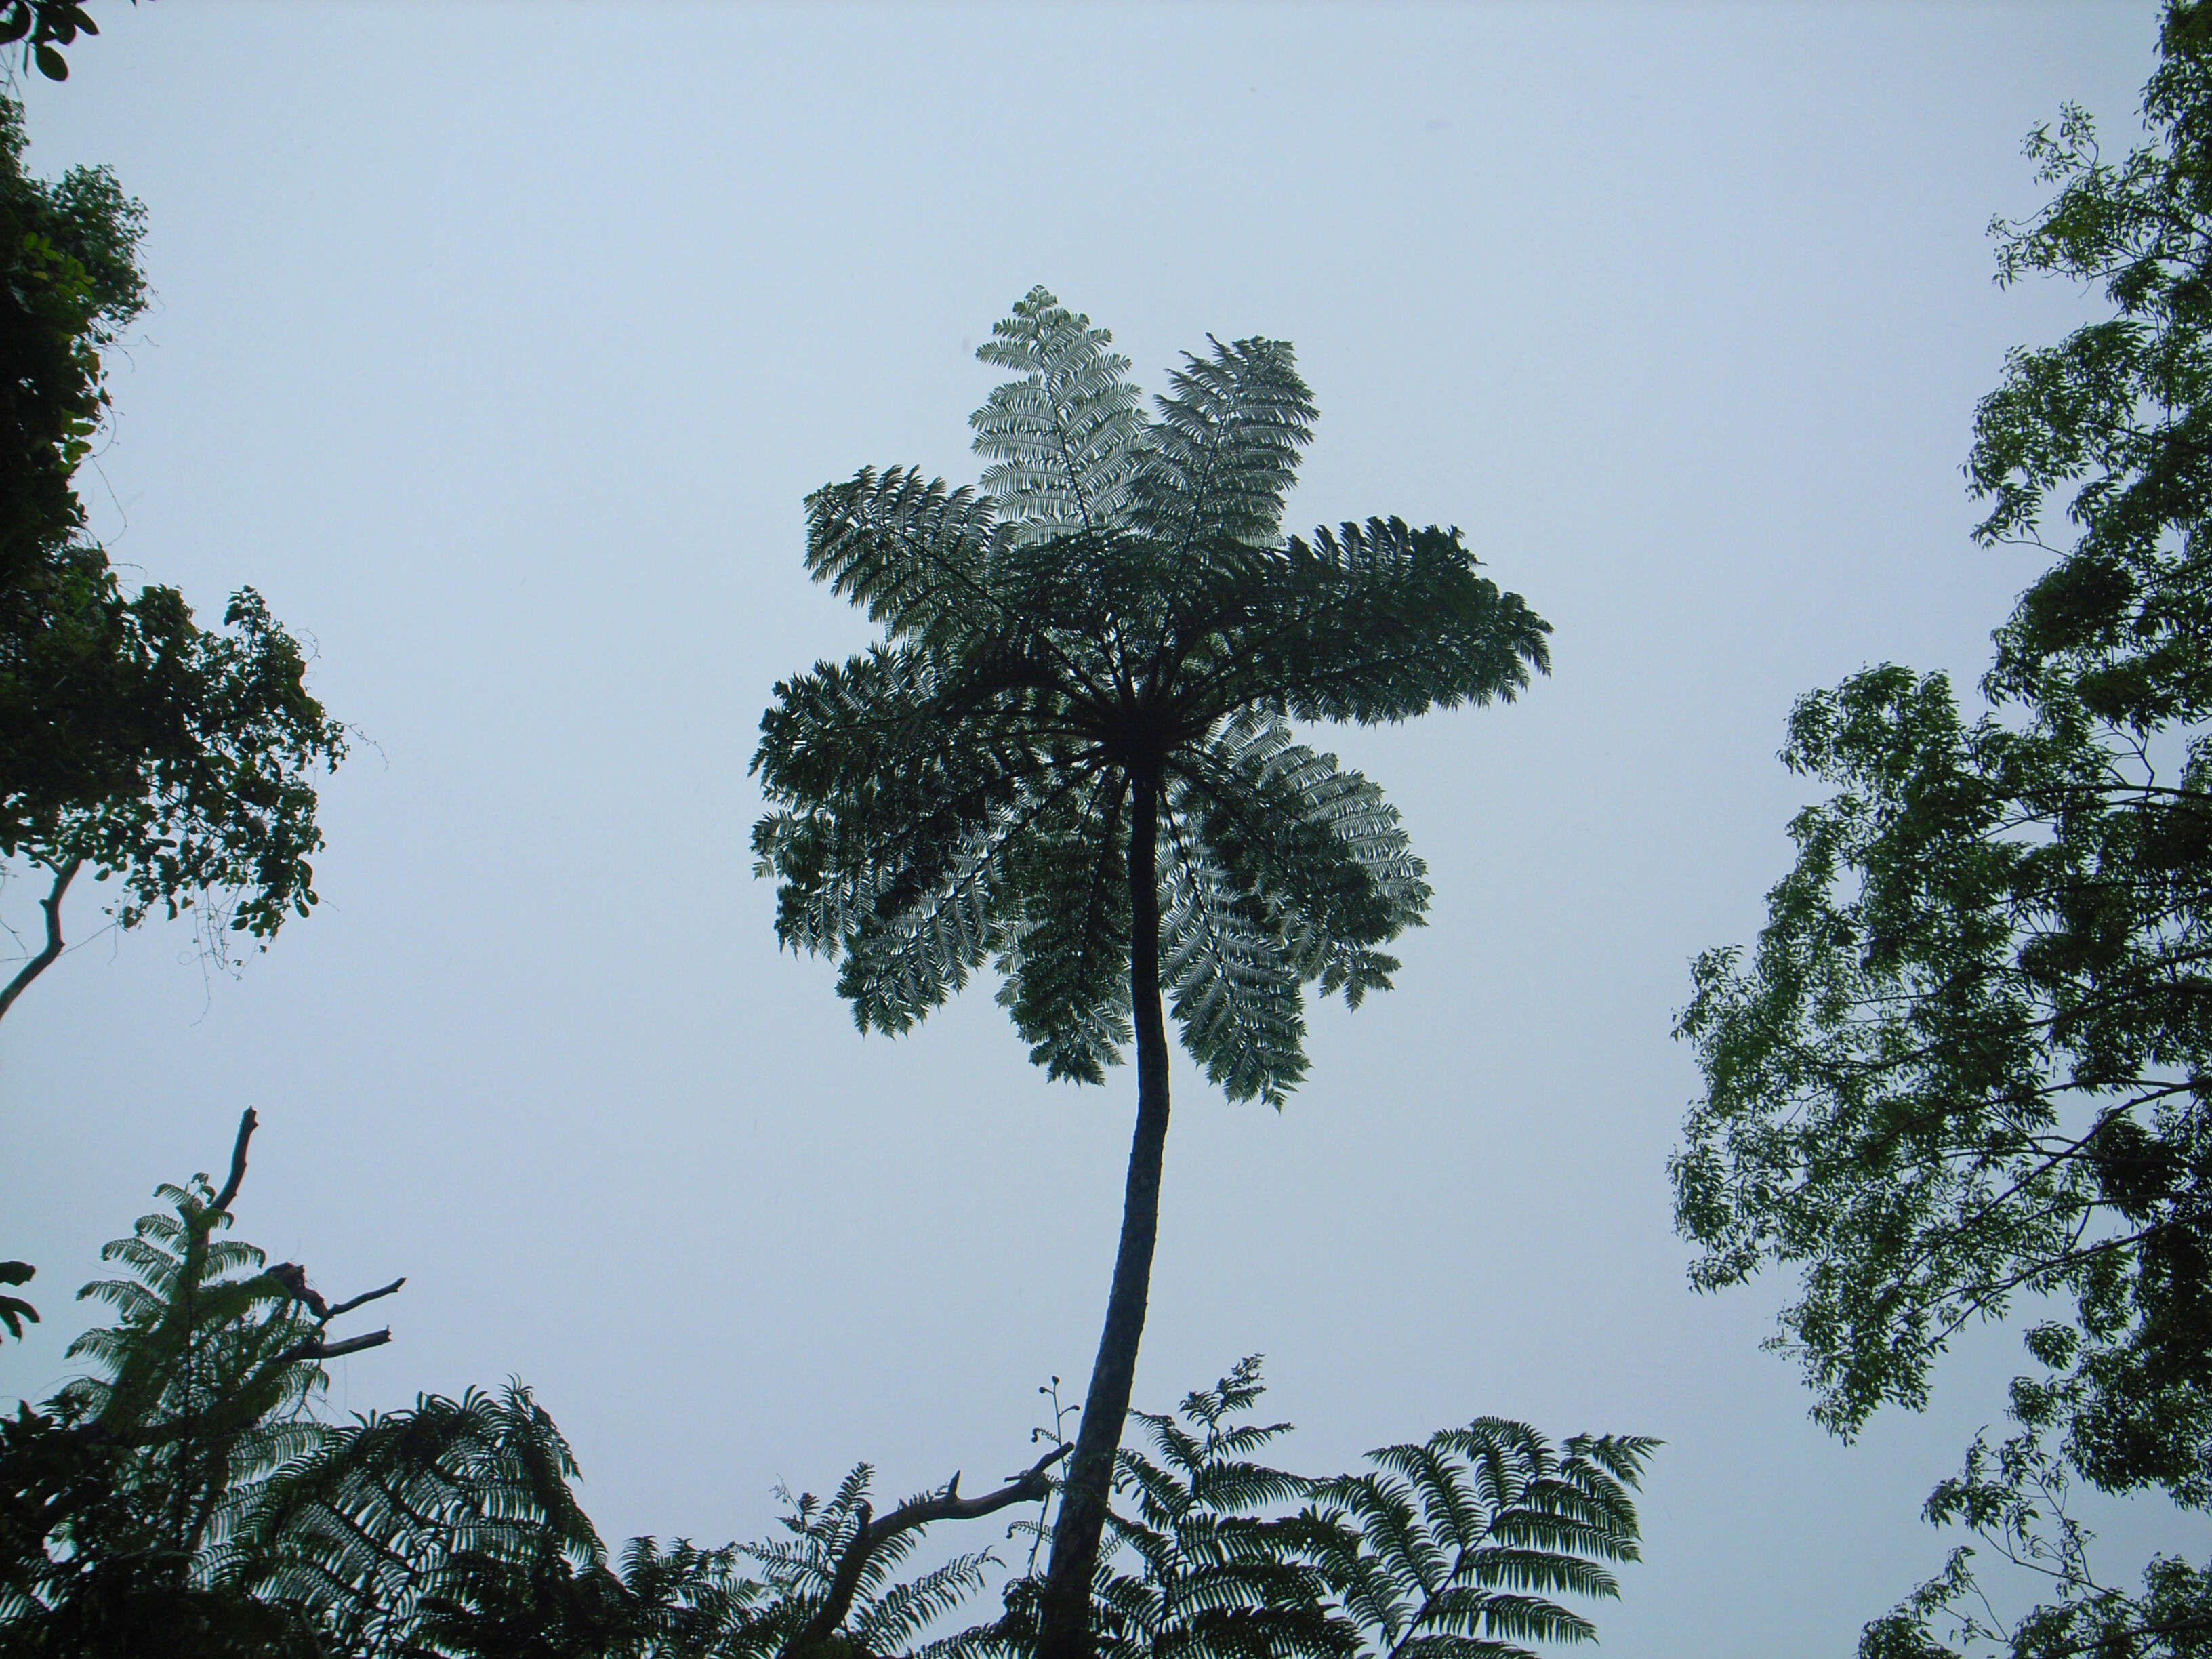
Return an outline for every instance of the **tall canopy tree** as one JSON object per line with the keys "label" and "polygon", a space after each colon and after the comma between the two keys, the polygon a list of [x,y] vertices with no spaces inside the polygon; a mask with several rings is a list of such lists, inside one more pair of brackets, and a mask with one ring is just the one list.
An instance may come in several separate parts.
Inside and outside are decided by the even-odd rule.
{"label": "tall canopy tree", "polygon": [[[2014,1384],[2013,1409],[2027,1437],[1939,1492],[1931,1516],[2032,1514],[2034,1485],[2072,1471],[2109,1492],[2160,1486],[2185,1505],[2212,1504],[2212,7],[2172,4],[2143,106],[2150,142],[2114,163],[2077,107],[2028,142],[2056,199],[2027,223],[1998,222],[2001,282],[2051,273],[2101,286],[2113,310],[2051,348],[2015,351],[1978,413],[1967,477],[1990,507],[1979,539],[2027,545],[2049,561],[1999,632],[1979,717],[1963,714],[1947,678],[1884,665],[1799,702],[1783,759],[1837,792],[1796,820],[1796,866],[1770,894],[1770,922],[1748,959],[1729,949],[1701,957],[1680,1031],[1693,1045],[1707,1085],[1673,1165],[1680,1228],[1706,1249],[1694,1278],[1717,1287],[1778,1261],[1802,1273],[1778,1341],[1802,1355],[1822,1421],[1848,1434],[1885,1400],[1916,1406],[1950,1336],[2034,1293],[2051,1312],[2027,1334],[2038,1373]],[[2034,1627],[2054,1653],[2079,1639],[2078,1607]],[[2041,526],[2060,500],[2073,538],[2053,546]],[[2146,1607],[2187,1578],[2165,1572]]]}
{"label": "tall canopy tree", "polygon": [[1134,1036],[1139,1103],[1109,1306],[1054,1537],[1041,1623],[1046,1659],[1087,1655],[1089,1594],[1144,1321],[1170,1103],[1164,1000],[1207,1077],[1232,1097],[1279,1101],[1304,1074],[1302,988],[1358,1001],[1398,965],[1380,948],[1421,918],[1430,893],[1395,811],[1370,781],[1295,738],[1290,720],[1377,722],[1514,694],[1547,665],[1547,623],[1478,572],[1457,532],[1380,518],[1284,539],[1279,522],[1316,410],[1285,343],[1251,337],[1187,359],[1148,419],[1110,337],[1039,288],[1019,302],[977,356],[1014,374],[971,419],[985,470],[979,493],[896,468],[823,488],[807,500],[807,567],[885,628],[882,645],[778,684],[753,763],[771,809],[753,833],[760,872],[780,878],[777,930],[786,945],[842,959],[838,985],[862,1029],[902,1032],[988,963],[1031,1056],[1054,1077],[1095,1083]]}
{"label": "tall canopy tree", "polygon": [[321,845],[312,777],[343,756],[345,735],[305,688],[306,655],[250,587],[232,597],[221,629],[202,627],[176,589],[152,586],[127,595],[100,546],[88,537],[74,482],[108,408],[101,355],[143,307],[147,292],[135,258],[144,212],[106,168],[73,168],[52,184],[26,174],[21,107],[0,94],[0,855],[41,872],[45,939],[0,988],[0,1017],[63,950],[62,902],[82,867],[118,880],[115,920],[127,928],[154,911],[192,908],[210,952],[222,956],[234,931],[264,939],[315,902],[310,860]]}

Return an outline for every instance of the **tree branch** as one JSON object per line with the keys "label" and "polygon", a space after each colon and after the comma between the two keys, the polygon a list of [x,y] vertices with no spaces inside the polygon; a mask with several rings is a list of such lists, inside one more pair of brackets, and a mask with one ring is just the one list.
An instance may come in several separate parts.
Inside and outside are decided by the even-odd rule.
{"label": "tree branch", "polygon": [[306,1306],[321,1325],[370,1302],[397,1292],[406,1283],[404,1277],[332,1306],[307,1284],[304,1267],[298,1263],[283,1262],[265,1269],[266,1276],[276,1280],[292,1299]]}
{"label": "tree branch", "polygon": [[366,1292],[329,1308],[327,1317],[334,1319],[369,1302],[397,1292],[407,1282],[404,1276],[381,1287]]}
{"label": "tree branch", "polygon": [[938,1521],[976,1519],[1018,1503],[1045,1500],[1051,1490],[1047,1471],[1070,1453],[1073,1447],[1062,1443],[994,1492],[974,1498],[961,1498],[957,1492],[960,1476],[957,1472],[940,1493],[909,1500],[879,1520],[872,1520],[866,1504],[857,1506],[855,1530],[841,1559],[824,1602],[783,1648],[784,1659],[799,1659],[834,1634],[849,1611],[868,1560],[897,1534]]}
{"label": "tree branch", "polygon": [[272,1363],[280,1365],[307,1360],[319,1361],[340,1357],[388,1343],[392,1340],[390,1328],[327,1344],[319,1336],[305,1340],[281,1353]]}
{"label": "tree branch", "polygon": [[72,858],[58,868],[51,893],[40,903],[46,915],[46,940],[42,949],[27,961],[0,992],[0,1017],[3,1017],[24,988],[57,959],[64,947],[60,921],[60,908],[63,896],[82,865],[82,859]]}
{"label": "tree branch", "polygon": [[226,1183],[216,1197],[210,1212],[226,1212],[235,1198],[246,1170],[248,1143],[258,1125],[258,1117],[254,1109],[248,1107],[242,1114]]}

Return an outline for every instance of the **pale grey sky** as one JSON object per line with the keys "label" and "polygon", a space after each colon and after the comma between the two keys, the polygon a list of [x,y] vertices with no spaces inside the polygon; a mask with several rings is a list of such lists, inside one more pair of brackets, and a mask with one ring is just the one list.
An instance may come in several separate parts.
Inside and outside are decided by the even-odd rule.
{"label": "pale grey sky", "polygon": [[[975,477],[965,418],[994,382],[971,348],[1033,283],[1113,329],[1148,387],[1207,333],[1290,337],[1322,410],[1291,522],[1390,514],[1462,525],[1494,575],[1555,623],[1555,673],[1519,704],[1327,738],[1401,806],[1437,894],[1393,994],[1315,1017],[1311,1079],[1281,1115],[1179,1087],[1139,1403],[1158,1407],[1263,1350],[1291,1465],[1319,1471],[1480,1413],[1665,1437],[1648,1483],[1646,1559],[1599,1620],[1608,1653],[1729,1659],[1841,1652],[1949,1547],[1915,1518],[2014,1367],[2010,1336],[1966,1342],[1925,1417],[1884,1416],[1850,1449],[1817,1430],[1791,1364],[1758,1349],[1784,1286],[1701,1299],[1686,1289],[1663,1167],[1696,1074],[1669,1032],[1694,951],[1753,933],[1803,791],[1772,759],[1792,696],[1883,659],[1978,676],[1989,632],[2033,567],[1972,547],[1958,464],[2008,345],[2054,338],[2087,304],[2061,289],[1996,290],[1984,224],[2040,202],[2020,138],[2075,98],[2123,142],[2152,59],[2153,5],[1265,7],[106,5],[64,87],[28,88],[33,166],[108,161],[151,214],[143,262],[160,299],[114,369],[118,420],[89,489],[114,555],[214,612],[244,582],[318,647],[315,690],[363,739],[325,797],[320,908],[235,980],[204,979],[181,927],[99,937],[99,890],[72,895],[73,952],[0,1029],[8,1253],[35,1260],[46,1325],[0,1354],[0,1392],[41,1395],[64,1375],[70,1291],[162,1181],[219,1164],[243,1105],[263,1114],[240,1231],[342,1292],[407,1273],[391,1346],[341,1363],[332,1398],[356,1410],[521,1376],[573,1438],[603,1533],[757,1536],[777,1478],[818,1487],[867,1457],[892,1492],[1025,1464],[1038,1382],[1086,1374],[1109,1270],[1133,1085],[1048,1086],[981,986],[900,1042],[856,1037],[824,964],[780,957],[748,852],[753,728],[775,678],[862,643],[865,623],[801,571],[800,498],[866,463]],[[2203,1525],[2138,1514],[2116,1528],[2113,1563],[2204,1542]]]}

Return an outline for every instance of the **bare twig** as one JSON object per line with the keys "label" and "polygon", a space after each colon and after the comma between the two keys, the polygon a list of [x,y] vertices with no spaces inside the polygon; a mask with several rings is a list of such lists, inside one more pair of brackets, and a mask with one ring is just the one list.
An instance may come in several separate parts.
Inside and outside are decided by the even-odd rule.
{"label": "bare twig", "polygon": [[824,1602],[782,1650],[786,1659],[799,1659],[832,1636],[848,1613],[868,1560],[897,1534],[940,1520],[976,1519],[1016,1504],[1043,1500],[1051,1492],[1047,1470],[1070,1454],[1073,1447],[1062,1443],[997,1491],[979,1498],[961,1498],[957,1492],[960,1476],[957,1472],[940,1493],[909,1500],[879,1520],[873,1520],[865,1502],[855,1507],[855,1530],[841,1559]]}
{"label": "bare twig", "polygon": [[334,1319],[371,1301],[396,1293],[406,1282],[404,1276],[385,1285],[366,1292],[330,1307],[326,1317]]}
{"label": "bare twig", "polygon": [[248,1143],[258,1123],[255,1109],[250,1107],[243,1112],[234,1145],[228,1176],[225,1184],[215,1198],[210,1212],[227,1212],[237,1194],[246,1170]]}
{"label": "bare twig", "polygon": [[48,896],[40,902],[46,916],[46,942],[42,949],[30,958],[0,992],[0,1017],[3,1017],[21,992],[59,956],[64,947],[59,914],[63,897],[82,862],[74,857],[57,868],[54,883]]}
{"label": "bare twig", "polygon": [[328,1344],[319,1336],[305,1340],[281,1353],[273,1363],[281,1365],[304,1360],[319,1361],[337,1358],[386,1344],[392,1340],[390,1328],[386,1328]]}
{"label": "bare twig", "polygon": [[265,1276],[275,1280],[292,1299],[307,1307],[319,1325],[316,1335],[286,1351],[275,1363],[283,1364],[304,1358],[328,1358],[374,1346],[390,1340],[389,1331],[334,1344],[325,1344],[321,1331],[334,1319],[368,1303],[396,1293],[405,1283],[404,1277],[333,1305],[307,1285],[305,1269],[298,1263],[283,1262],[265,1269]]}

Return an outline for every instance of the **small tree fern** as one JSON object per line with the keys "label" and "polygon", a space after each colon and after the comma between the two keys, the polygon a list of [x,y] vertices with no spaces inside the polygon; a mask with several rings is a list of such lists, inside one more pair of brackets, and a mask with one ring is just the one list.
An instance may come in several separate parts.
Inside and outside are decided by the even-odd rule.
{"label": "small tree fern", "polygon": [[1014,374],[971,419],[985,468],[979,493],[896,468],[824,487],[807,500],[807,568],[884,626],[881,645],[778,684],[753,763],[771,809],[753,832],[759,871],[779,878],[777,929],[785,944],[840,958],[839,988],[863,1029],[902,1032],[991,964],[1016,1025],[1050,1076],[1097,1083],[1134,1036],[1139,1103],[1109,1307],[1053,1540],[1041,1638],[1047,1659],[1087,1654],[1089,1597],[1144,1320],[1169,1107],[1165,1012],[1215,1085],[1278,1103],[1304,1073],[1303,988],[1358,1002],[1398,965],[1381,947],[1422,918],[1430,891],[1395,812],[1370,781],[1296,739],[1291,720],[1377,722],[1512,695],[1547,664],[1547,623],[1478,572],[1457,532],[1381,518],[1285,538],[1282,512],[1316,410],[1285,342],[1249,338],[1187,359],[1148,419],[1110,337],[1039,288],[1018,304],[977,356]]}
{"label": "small tree fern", "polygon": [[1125,1448],[1117,1457],[1117,1492],[1134,1500],[1134,1511],[1117,1510],[1109,1518],[1108,1533],[1120,1559],[1133,1558],[1135,1571],[1118,1571],[1111,1559],[1097,1592],[1102,1651],[1127,1659],[1347,1659],[1357,1649],[1357,1632],[1329,1602],[1329,1586],[1309,1555],[1302,1518],[1281,1510],[1308,1494],[1311,1480],[1253,1462],[1251,1456],[1291,1425],[1241,1422],[1262,1393],[1258,1358],[1250,1357],[1211,1389],[1189,1394],[1176,1415],[1133,1413],[1153,1455]]}
{"label": "small tree fern", "polygon": [[[1619,1591],[1609,1565],[1638,1559],[1638,1523],[1632,1497],[1655,1441],[1635,1437],[1575,1437],[1558,1449],[1529,1426],[1493,1418],[1369,1454],[1370,1470],[1326,1480],[1299,1476],[1255,1459],[1291,1425],[1249,1420],[1263,1390],[1258,1358],[1247,1358],[1212,1389],[1191,1393],[1174,1414],[1133,1413],[1152,1449],[1121,1450],[1106,1550],[1094,1587],[1094,1628],[1109,1659],[1535,1659],[1528,1643],[1577,1643],[1595,1638],[1591,1620],[1552,1596],[1612,1599]],[[1042,1583],[1031,1577],[1007,1587],[1006,1616],[964,1638],[973,1650],[1006,1656],[1032,1654],[1038,1646]]]}
{"label": "small tree fern", "polygon": [[158,1650],[180,1656],[320,1653],[295,1610],[259,1601],[225,1581],[215,1566],[237,1537],[241,1507],[271,1471],[313,1444],[320,1429],[304,1408],[327,1385],[319,1359],[384,1340],[385,1333],[333,1344],[325,1338],[332,1319],[396,1285],[334,1307],[313,1291],[295,1264],[268,1267],[259,1249],[225,1237],[256,1121],[249,1111],[241,1122],[227,1180],[219,1190],[205,1174],[157,1190],[165,1205],[101,1252],[125,1273],[85,1285],[79,1296],[114,1308],[115,1322],[79,1336],[67,1352],[93,1366],[36,1412],[26,1403],[0,1432],[0,1655],[129,1655]]}
{"label": "small tree fern", "polygon": [[486,1644],[465,1632],[516,1620],[516,1603],[530,1604],[537,1626],[575,1577],[606,1577],[605,1551],[568,1486],[577,1470],[564,1437],[526,1390],[513,1384],[497,1396],[471,1390],[457,1401],[424,1395],[411,1410],[367,1415],[344,1425],[318,1425],[313,1445],[257,1486],[240,1513],[240,1540],[216,1558],[217,1571],[259,1595],[313,1610],[331,1645],[343,1652],[476,1651]]}

